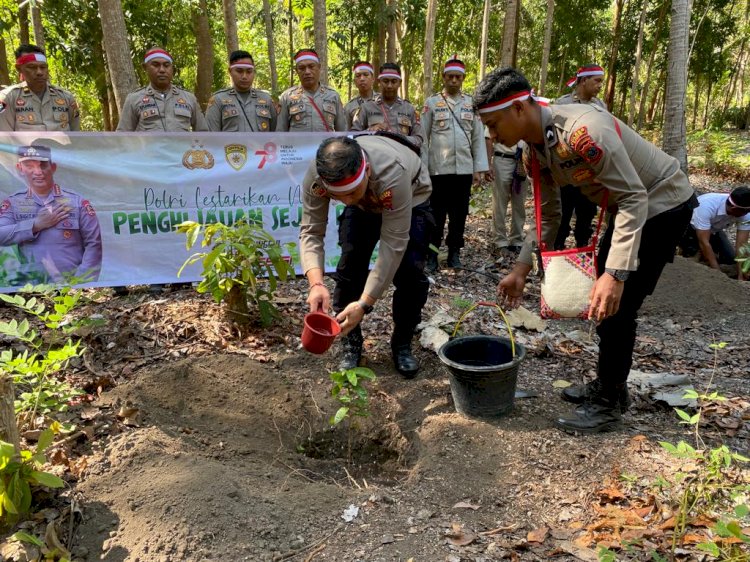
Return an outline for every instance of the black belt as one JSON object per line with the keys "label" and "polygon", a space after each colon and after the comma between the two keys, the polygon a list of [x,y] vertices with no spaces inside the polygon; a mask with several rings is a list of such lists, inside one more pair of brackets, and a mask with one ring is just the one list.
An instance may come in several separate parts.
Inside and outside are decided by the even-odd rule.
{"label": "black belt", "polygon": [[515,154],[510,154],[504,153],[497,151],[495,151],[494,154],[495,156],[499,156],[503,158],[514,159],[515,159]]}

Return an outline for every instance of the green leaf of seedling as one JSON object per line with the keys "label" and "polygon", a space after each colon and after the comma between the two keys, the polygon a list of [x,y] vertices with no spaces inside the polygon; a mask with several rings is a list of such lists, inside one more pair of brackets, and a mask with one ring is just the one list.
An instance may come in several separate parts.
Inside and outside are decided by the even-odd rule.
{"label": "green leaf of seedling", "polygon": [[58,477],[52,474],[44,472],[38,471],[31,471],[31,479],[34,483],[51,488],[59,488],[64,487],[64,481]]}
{"label": "green leaf of seedling", "polygon": [[683,410],[679,409],[676,408],[675,410],[679,417],[683,420],[689,423],[691,419],[691,418],[690,414],[689,414]]}
{"label": "green leaf of seedling", "polygon": [[346,371],[346,376],[348,381],[350,385],[355,386],[357,386],[358,381],[357,376],[357,374],[354,369],[349,369],[351,370]]}
{"label": "green leaf of seedling", "polygon": [[712,556],[717,557],[721,556],[721,552],[719,548],[715,543],[711,542],[702,542],[704,543],[699,543],[695,546],[700,550],[707,553]]}
{"label": "green leaf of seedling", "polygon": [[15,533],[9,538],[21,542],[32,544],[38,547],[44,546],[44,542],[35,536],[22,531],[19,531]]}
{"label": "green leaf of seedling", "polygon": [[743,518],[749,515],[750,513],[750,507],[747,507],[749,506],[745,504],[736,505],[734,510],[735,514],[738,518]]}
{"label": "green leaf of seedling", "polygon": [[54,433],[50,428],[43,430],[39,437],[36,449],[36,452],[39,453],[43,452],[51,445],[54,438]]}
{"label": "green leaf of seedling", "polygon": [[349,411],[349,407],[341,407],[331,419],[329,423],[333,426],[337,425],[347,417]]}
{"label": "green leaf of seedling", "polygon": [[699,395],[696,390],[692,389],[687,389],[683,395],[684,400],[685,399],[698,399]]}
{"label": "green leaf of seedling", "polygon": [[670,453],[673,454],[677,454],[677,450],[676,446],[671,443],[662,441],[658,443],[666,450]]}

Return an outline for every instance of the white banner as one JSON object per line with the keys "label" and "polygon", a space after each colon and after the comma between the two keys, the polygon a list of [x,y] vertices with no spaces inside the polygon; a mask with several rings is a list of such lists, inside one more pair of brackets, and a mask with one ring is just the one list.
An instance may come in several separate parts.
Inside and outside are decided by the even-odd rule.
{"label": "white banner", "polygon": [[[301,182],[321,140],[328,135],[315,133],[168,133],[158,134],[126,133],[39,133],[0,134],[0,291],[8,291],[23,284],[60,281],[66,274],[87,274],[93,281],[85,286],[109,286],[174,282],[184,260],[200,247],[185,249],[185,235],[174,233],[174,226],[184,221],[232,223],[244,217],[263,225],[299,270],[298,239],[301,214]],[[326,270],[334,270],[340,254],[337,242],[336,217],[344,208],[341,204],[331,206],[326,244]],[[196,264],[184,270],[179,281],[198,281],[201,266]],[[45,156],[44,146],[50,148],[52,165],[39,166]],[[55,183],[50,196],[44,190],[45,181]],[[53,217],[56,208],[63,208],[62,214]],[[285,245],[290,242],[296,244],[290,252]],[[29,152],[26,146],[43,147]]]}

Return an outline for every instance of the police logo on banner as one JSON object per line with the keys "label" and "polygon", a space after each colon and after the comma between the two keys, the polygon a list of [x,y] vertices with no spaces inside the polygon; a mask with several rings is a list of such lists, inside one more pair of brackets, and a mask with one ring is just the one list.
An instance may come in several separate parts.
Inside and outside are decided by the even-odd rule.
{"label": "police logo on banner", "polygon": [[237,171],[241,170],[247,162],[247,148],[245,145],[237,144],[225,145],[225,155],[227,163],[234,169]]}

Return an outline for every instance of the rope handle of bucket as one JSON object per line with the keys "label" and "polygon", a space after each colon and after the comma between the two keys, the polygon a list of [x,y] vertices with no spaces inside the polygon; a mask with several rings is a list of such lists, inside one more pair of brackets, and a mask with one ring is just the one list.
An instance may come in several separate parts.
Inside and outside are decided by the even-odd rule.
{"label": "rope handle of bucket", "polygon": [[455,337],[462,322],[468,314],[474,310],[479,306],[484,306],[493,307],[497,309],[506,325],[508,331],[511,347],[512,357],[516,359],[515,341],[512,329],[507,317],[501,307],[496,303],[485,301],[480,301],[475,303],[466,310],[459,319],[452,333],[451,337]]}

